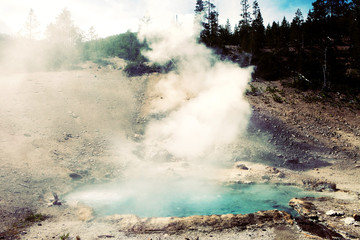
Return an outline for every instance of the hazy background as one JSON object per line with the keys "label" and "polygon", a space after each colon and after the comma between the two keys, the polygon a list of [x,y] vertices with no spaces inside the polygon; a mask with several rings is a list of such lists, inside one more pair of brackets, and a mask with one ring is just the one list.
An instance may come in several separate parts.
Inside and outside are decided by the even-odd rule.
{"label": "hazy background", "polygon": [[[34,0],[30,1],[22,0],[0,0],[0,33],[15,35],[22,33],[30,9],[34,10],[40,24],[38,37],[42,38],[47,25],[54,21],[63,8],[67,8],[72,14],[75,24],[81,29],[86,31],[93,26],[100,37],[104,37],[124,32],[128,30],[137,31],[139,26],[140,19],[150,11],[155,10],[162,14],[166,8],[166,15],[171,15],[174,19],[177,14],[180,20],[193,15],[196,1],[190,0],[161,1],[157,0],[68,0],[61,1],[51,0]],[[311,7],[311,0],[259,0],[259,4],[264,20],[264,25],[277,21],[281,21],[284,16],[289,20],[293,19],[294,14],[299,7],[306,18],[308,12]],[[233,26],[239,22],[241,9],[240,0],[214,0],[212,1],[218,8],[220,24],[225,24],[227,17]],[[156,5],[155,9],[151,7]]]}

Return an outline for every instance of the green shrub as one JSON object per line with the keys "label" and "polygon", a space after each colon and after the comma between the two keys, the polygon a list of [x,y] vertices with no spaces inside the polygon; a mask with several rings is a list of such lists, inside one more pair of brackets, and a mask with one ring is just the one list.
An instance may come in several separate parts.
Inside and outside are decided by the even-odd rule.
{"label": "green shrub", "polygon": [[144,74],[155,73],[153,72],[163,73],[167,73],[174,69],[175,68],[175,64],[171,61],[163,65],[157,64],[156,63],[151,65],[149,65],[144,62],[141,62],[137,61],[135,62],[129,62],[124,69],[125,73],[130,77],[136,76],[140,76]]}
{"label": "green shrub", "polygon": [[273,93],[279,92],[279,91],[275,85],[275,87],[267,86],[266,91],[266,92]]}
{"label": "green shrub", "polygon": [[122,58],[129,61],[146,61],[145,57],[141,55],[141,50],[148,49],[146,42],[142,43],[138,40],[136,33],[129,32],[108,37],[103,39],[95,40],[83,43],[81,47],[81,51],[83,60],[91,60],[110,57],[117,57]]}
{"label": "green shrub", "polygon": [[246,91],[246,95],[258,95],[256,94],[260,93],[260,89],[256,87],[251,84],[249,84],[250,89],[247,89]]}
{"label": "green shrub", "polygon": [[34,214],[32,213],[26,217],[25,220],[25,221],[30,222],[38,222],[46,220],[48,217],[48,216],[40,214]]}
{"label": "green shrub", "polygon": [[68,233],[66,234],[64,234],[60,236],[60,239],[63,240],[67,240],[68,239],[70,234]]}
{"label": "green shrub", "polygon": [[157,69],[153,67],[149,66],[142,62],[129,62],[124,69],[125,73],[130,77],[137,76],[139,76],[150,73],[157,72]]}
{"label": "green shrub", "polygon": [[284,102],[284,99],[280,97],[280,96],[275,93],[274,94],[273,92],[272,97],[275,102],[282,103]]}

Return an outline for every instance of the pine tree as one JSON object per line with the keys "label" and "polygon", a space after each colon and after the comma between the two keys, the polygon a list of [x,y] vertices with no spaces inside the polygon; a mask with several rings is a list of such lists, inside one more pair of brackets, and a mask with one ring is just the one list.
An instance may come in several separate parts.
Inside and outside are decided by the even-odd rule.
{"label": "pine tree", "polygon": [[311,20],[313,20],[317,21],[326,19],[328,17],[332,18],[333,17],[343,16],[344,13],[347,7],[347,0],[316,0],[316,1],[312,3],[313,7],[313,10],[312,10],[310,15],[309,16]]}
{"label": "pine tree", "polygon": [[303,32],[303,27],[304,21],[302,13],[300,9],[297,9],[295,16],[292,21],[291,23],[291,27],[290,32],[291,30],[290,36],[291,42],[297,47],[304,47]]}
{"label": "pine tree", "polygon": [[226,32],[230,35],[232,34],[231,26],[230,21],[231,20],[227,19],[225,27]]}
{"label": "pine tree", "polygon": [[304,22],[303,14],[302,13],[300,9],[297,9],[296,14],[295,12],[295,16],[292,22],[292,25],[299,26],[301,26]]}
{"label": "pine tree", "polygon": [[92,26],[91,26],[88,31],[87,36],[87,40],[89,41],[93,41],[98,39],[98,36],[96,32],[94,27]]}
{"label": "pine tree", "polygon": [[242,19],[240,21],[239,25],[242,26],[250,26],[251,22],[251,15],[249,11],[250,7],[249,2],[248,0],[241,0],[241,7],[242,11],[240,15]]}
{"label": "pine tree", "polygon": [[200,41],[204,42],[205,36],[206,35],[205,30],[206,25],[205,18],[206,14],[205,9],[205,5],[203,0],[197,0],[194,12],[195,12],[195,24],[200,27],[199,32],[200,32],[199,39]]}
{"label": "pine tree", "polygon": [[227,19],[225,26],[220,26],[219,29],[219,38],[222,45],[228,45],[232,44],[232,34],[231,25],[229,19]]}
{"label": "pine tree", "polygon": [[251,42],[252,48],[252,52],[256,52],[257,51],[263,46],[264,40],[265,28],[263,24],[263,20],[258,2],[257,0],[254,0],[253,5],[253,16],[254,20],[252,22],[252,40],[251,38],[252,44]]}
{"label": "pine tree", "polygon": [[79,28],[74,25],[70,11],[66,8],[64,8],[61,13],[57,16],[55,23],[48,25],[46,32],[47,38],[52,42],[62,43],[65,47],[69,47],[74,46],[82,41],[83,36],[82,35]]}
{"label": "pine tree", "polygon": [[320,21],[326,19],[326,18],[328,14],[326,4],[326,0],[316,0],[316,1],[312,3],[313,8],[309,13],[309,18],[307,18],[311,21]]}
{"label": "pine tree", "polygon": [[196,1],[195,14],[197,15],[202,14],[205,9],[203,0],[198,0]]}
{"label": "pine tree", "polygon": [[215,9],[215,7],[213,4],[213,8],[209,11],[208,22],[209,20],[210,30],[210,35],[212,38],[216,38],[218,35],[219,26],[218,22],[218,18],[219,14],[218,13]]}
{"label": "pine tree", "polygon": [[218,13],[216,10],[216,6],[209,0],[204,2],[201,0],[197,0],[195,10],[196,17],[200,20],[202,27],[202,29],[200,33],[200,41],[204,43],[209,46],[213,46],[217,43],[219,34]]}
{"label": "pine tree", "polygon": [[290,34],[290,25],[286,18],[287,17],[284,17],[281,23],[280,28],[280,42],[282,47],[287,46],[289,42]]}
{"label": "pine tree", "polygon": [[31,40],[35,38],[38,33],[38,31],[37,30],[40,25],[39,21],[38,21],[33,9],[30,9],[29,14],[27,18],[27,20],[25,24],[25,29],[27,38]]}
{"label": "pine tree", "polygon": [[330,17],[333,17],[342,16],[344,13],[345,8],[344,8],[347,1],[348,0],[327,0],[327,7],[329,14]]}
{"label": "pine tree", "polygon": [[249,2],[248,0],[241,0],[240,5],[241,3],[241,15],[240,13],[241,19],[238,25],[238,31],[236,34],[238,42],[239,43],[241,48],[245,51],[250,52],[252,51],[251,40],[250,42],[251,36],[251,15],[249,11],[250,7]]}
{"label": "pine tree", "polygon": [[46,32],[47,39],[52,47],[50,53],[51,60],[49,60],[49,68],[58,68],[71,65],[79,61],[79,53],[77,48],[83,39],[83,35],[79,28],[75,26],[72,20],[70,11],[65,8],[57,17],[55,23],[52,23],[47,27]]}

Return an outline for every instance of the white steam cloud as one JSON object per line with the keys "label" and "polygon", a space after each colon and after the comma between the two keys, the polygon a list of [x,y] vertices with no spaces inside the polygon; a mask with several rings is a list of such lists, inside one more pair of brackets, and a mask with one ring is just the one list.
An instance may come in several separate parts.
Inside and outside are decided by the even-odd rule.
{"label": "white steam cloud", "polygon": [[177,68],[176,72],[164,76],[155,87],[159,94],[151,104],[151,113],[167,116],[161,119],[150,122],[146,129],[145,144],[151,153],[159,151],[165,151],[175,157],[185,159],[200,159],[214,152],[217,147],[231,143],[237,139],[247,126],[251,111],[249,105],[243,97],[247,84],[251,79],[252,68],[242,69],[237,65],[229,62],[218,61],[211,51],[202,44],[198,44],[196,38],[199,34],[192,18],[181,18],[167,26],[160,23],[168,22],[150,15],[149,20],[141,27],[140,38],[145,38],[150,45],[151,51],[143,53],[152,61],[163,64],[168,61],[174,61]]}
{"label": "white steam cloud", "polygon": [[[144,106],[145,115],[153,116],[146,127],[143,142],[133,151],[137,154],[129,156],[122,182],[97,186],[93,186],[68,195],[67,200],[71,201],[76,199],[95,207],[99,211],[111,211],[105,214],[121,213],[126,214],[138,214],[142,216],[167,216],[186,215],[190,208],[196,208],[202,204],[204,196],[219,196],[219,186],[212,181],[216,179],[218,172],[218,165],[229,160],[232,154],[225,151],[227,145],[240,139],[247,126],[251,112],[250,106],[243,97],[247,84],[251,79],[252,68],[242,69],[236,64],[221,61],[205,46],[197,43],[198,29],[194,24],[193,18],[182,17],[170,23],[168,19],[158,18],[161,14],[152,15],[149,11],[149,17],[146,18],[139,34],[141,38],[146,39],[152,50],[144,53],[151,61],[162,64],[171,61],[176,65],[176,70],[168,74],[160,74],[154,77],[150,77],[148,98],[152,101]],[[196,199],[192,206],[181,207],[178,203],[183,199]],[[105,209],[111,202],[115,202],[115,208]],[[126,203],[131,203],[133,211],[129,210]],[[176,199],[177,204],[171,199]],[[106,195],[105,201],[102,196]]]}

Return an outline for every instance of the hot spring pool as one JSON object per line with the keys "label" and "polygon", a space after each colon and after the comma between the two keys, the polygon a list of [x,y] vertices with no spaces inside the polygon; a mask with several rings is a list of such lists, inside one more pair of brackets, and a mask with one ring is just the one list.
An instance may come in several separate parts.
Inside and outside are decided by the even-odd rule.
{"label": "hot spring pool", "polygon": [[165,181],[136,181],[106,184],[89,186],[81,188],[65,196],[66,201],[77,201],[92,207],[98,216],[103,216],[117,214],[132,214],[142,217],[168,217],[173,216],[182,217],[196,215],[245,214],[265,210],[277,209],[292,212],[292,209],[288,205],[289,200],[294,197],[314,196],[314,193],[304,191],[299,188],[290,186],[263,184],[234,184],[230,185],[212,184],[208,182],[194,181],[187,180],[166,182]]}

